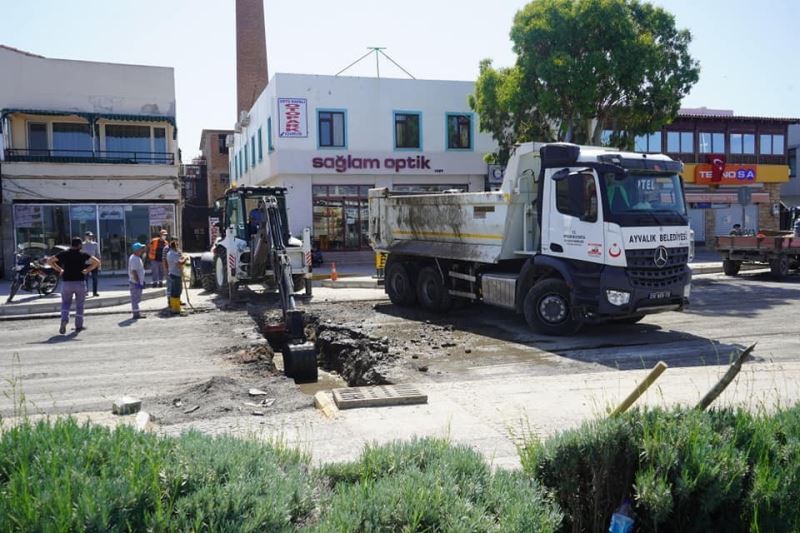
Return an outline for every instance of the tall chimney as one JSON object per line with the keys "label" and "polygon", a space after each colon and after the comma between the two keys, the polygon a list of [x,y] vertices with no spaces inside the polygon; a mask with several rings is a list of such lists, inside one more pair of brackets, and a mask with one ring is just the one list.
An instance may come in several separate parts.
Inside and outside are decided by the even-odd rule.
{"label": "tall chimney", "polygon": [[248,111],[265,88],[268,82],[267,62],[263,0],[236,0],[236,40],[237,62],[237,122],[241,111]]}

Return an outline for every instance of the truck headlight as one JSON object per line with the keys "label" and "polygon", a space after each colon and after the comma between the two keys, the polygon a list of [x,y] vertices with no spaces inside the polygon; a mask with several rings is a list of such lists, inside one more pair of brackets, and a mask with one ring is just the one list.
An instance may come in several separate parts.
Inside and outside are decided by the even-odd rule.
{"label": "truck headlight", "polygon": [[630,300],[631,293],[625,291],[611,290],[607,290],[606,293],[608,302],[613,305],[620,306],[628,304]]}

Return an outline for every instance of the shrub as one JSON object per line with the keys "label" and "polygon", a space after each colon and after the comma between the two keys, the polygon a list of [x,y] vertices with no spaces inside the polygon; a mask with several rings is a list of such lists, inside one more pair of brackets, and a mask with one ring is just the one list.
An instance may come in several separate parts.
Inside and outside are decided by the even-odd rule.
{"label": "shrub", "polygon": [[707,412],[686,409],[635,411],[618,418],[588,422],[573,430],[566,431],[544,442],[530,441],[519,449],[525,474],[537,479],[552,492],[565,514],[564,531],[605,531],[615,508],[629,495],[633,501],[638,531],[748,531],[761,532],[800,531],[800,417],[800,405],[773,415],[754,415],[742,410],[725,409]]}
{"label": "shrub", "polygon": [[80,530],[103,531],[156,530],[176,531],[199,530],[278,531],[291,530],[312,511],[315,487],[303,456],[264,444],[227,438],[210,438],[194,433],[175,439],[161,438],[122,426],[114,430],[88,425],[78,425],[72,418],[52,423],[40,422],[34,426],[26,424],[7,430],[0,440],[0,522],[15,530]]}
{"label": "shrub", "polygon": [[518,473],[498,472],[493,474],[481,455],[465,446],[453,446],[441,439],[424,439],[382,446],[368,446],[358,462],[323,469],[333,489],[317,531],[531,531],[543,532],[556,531],[561,520],[560,512],[536,483]]}

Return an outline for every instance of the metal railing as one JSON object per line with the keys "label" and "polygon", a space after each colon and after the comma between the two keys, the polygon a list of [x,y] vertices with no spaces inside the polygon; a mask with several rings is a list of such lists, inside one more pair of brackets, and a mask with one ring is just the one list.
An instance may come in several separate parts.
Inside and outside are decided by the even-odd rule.
{"label": "metal railing", "polygon": [[65,150],[23,149],[5,149],[5,160],[11,162],[46,162],[69,163],[95,163],[128,164],[153,164],[174,165],[174,153],[168,152],[117,151]]}

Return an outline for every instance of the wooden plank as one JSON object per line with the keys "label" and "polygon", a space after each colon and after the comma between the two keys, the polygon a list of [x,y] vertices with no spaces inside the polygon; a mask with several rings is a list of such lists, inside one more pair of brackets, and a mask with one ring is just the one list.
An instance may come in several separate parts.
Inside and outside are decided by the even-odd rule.
{"label": "wooden plank", "polygon": [[364,387],[340,388],[332,390],[334,400],[339,409],[348,409],[353,408],[416,404],[427,403],[427,395],[410,385],[398,384],[400,385],[387,385]]}

